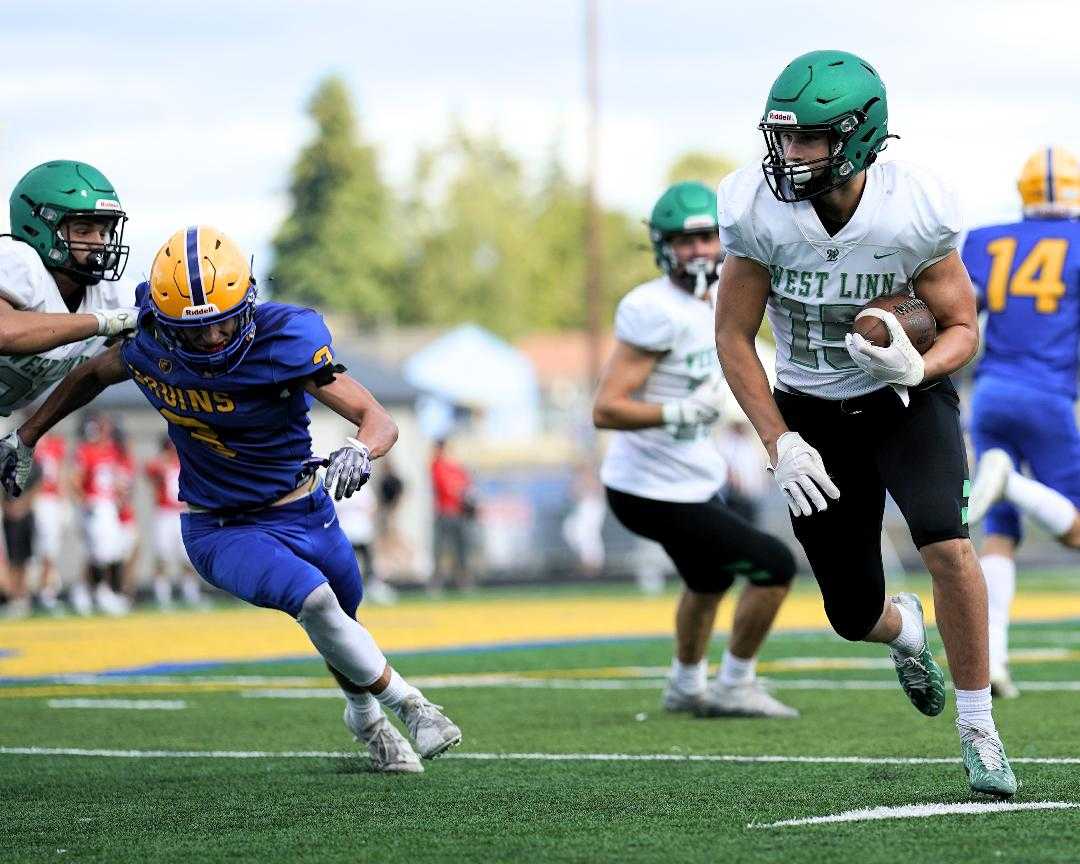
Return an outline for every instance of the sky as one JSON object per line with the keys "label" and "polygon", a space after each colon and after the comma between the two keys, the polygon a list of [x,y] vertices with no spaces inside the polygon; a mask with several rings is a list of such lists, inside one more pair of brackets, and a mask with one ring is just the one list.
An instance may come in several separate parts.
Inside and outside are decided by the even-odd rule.
{"label": "sky", "polygon": [[[487,0],[369,2],[365,0],[188,0],[183,4],[104,0],[85,6],[55,0],[7,1],[0,34],[0,186],[5,196],[26,170],[48,159],[75,158],[95,164],[113,181],[130,216],[131,275],[140,276],[170,232],[193,222],[215,223],[265,262],[271,237],[287,212],[289,169],[313,130],[304,105],[321,78],[333,73],[345,78],[354,96],[363,134],[376,145],[386,178],[404,189],[418,148],[439,144],[454,122],[476,132],[495,132],[537,174],[554,146],[578,177],[585,163],[584,0],[523,3]],[[1075,48],[1080,8],[1067,0],[879,3],[867,0],[740,2],[725,0],[599,0],[601,97],[599,191],[604,202],[643,218],[662,189],[667,168],[680,153],[693,149],[722,152],[742,162],[760,159],[761,139],[756,127],[770,84],[790,59],[809,50],[834,47],[860,54],[877,68],[888,88],[891,130],[902,137],[890,143],[888,156],[926,164],[959,191],[969,225],[1016,216],[1015,178],[1028,153],[1052,143],[1080,152],[1080,61]]]}

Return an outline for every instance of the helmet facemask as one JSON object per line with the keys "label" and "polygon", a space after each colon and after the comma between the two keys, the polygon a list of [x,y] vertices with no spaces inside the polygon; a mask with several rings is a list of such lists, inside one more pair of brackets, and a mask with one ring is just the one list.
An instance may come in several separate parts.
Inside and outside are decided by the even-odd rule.
{"label": "helmet facemask", "polygon": [[693,293],[697,298],[703,298],[719,278],[719,269],[724,257],[723,250],[715,257],[699,256],[691,258],[684,262],[680,261],[671,241],[676,237],[691,234],[706,234],[712,237],[717,236],[716,229],[680,232],[674,234],[662,235],[654,229],[651,233],[656,253],[657,262],[663,272],[678,286]]}
{"label": "helmet facemask", "polygon": [[[53,243],[45,262],[47,269],[60,271],[82,285],[92,285],[102,281],[118,281],[121,277],[128,261],[129,246],[123,244],[123,234],[127,219],[123,211],[105,215],[98,211],[80,211],[44,204],[35,207],[33,212],[39,222],[43,223],[53,233]],[[65,230],[66,225],[78,219],[96,222],[107,222],[111,224],[109,242],[103,243],[70,240]],[[85,263],[80,263],[75,256],[75,252],[87,252]]]}
{"label": "helmet facemask", "polygon": [[[253,341],[256,327],[254,319],[256,304],[256,288],[253,280],[243,302],[221,314],[180,321],[167,318],[159,312],[154,312],[154,334],[157,341],[193,373],[208,378],[230,373],[236,369],[243,360]],[[201,351],[192,344],[191,337],[194,332],[204,327],[236,318],[237,326],[229,342],[219,350],[212,352]]]}
{"label": "helmet facemask", "polygon": [[[58,270],[82,285],[93,285],[99,282],[116,282],[123,274],[131,247],[124,245],[124,227],[128,219],[123,211],[111,212],[69,210],[54,204],[37,204],[32,211],[43,230],[53,234],[53,244],[43,264],[51,270]],[[99,222],[106,221],[111,222],[109,242],[103,244],[69,240],[65,231],[65,225],[77,219]],[[85,264],[80,264],[72,252],[86,252]],[[24,226],[24,230],[31,231],[33,226]]]}
{"label": "helmet facemask", "polygon": [[[812,199],[840,187],[854,176],[857,171],[869,166],[876,158],[876,150],[871,150],[863,164],[857,167],[847,153],[860,127],[866,120],[866,113],[857,110],[824,124],[814,125],[795,125],[790,123],[762,121],[758,127],[764,135],[767,152],[762,164],[766,180],[778,200],[788,203]],[[785,158],[781,136],[786,132],[824,134],[828,141],[828,155],[818,159],[788,163]]]}

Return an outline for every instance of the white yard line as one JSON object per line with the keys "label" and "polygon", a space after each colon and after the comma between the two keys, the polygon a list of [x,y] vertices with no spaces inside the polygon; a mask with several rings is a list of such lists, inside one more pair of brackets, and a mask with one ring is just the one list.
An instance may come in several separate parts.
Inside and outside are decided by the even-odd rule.
{"label": "white yard line", "polygon": [[182,700],[148,700],[73,698],[69,699],[49,699],[47,703],[49,708],[62,709],[108,709],[131,710],[182,710],[186,708],[186,702]]}
{"label": "white yard line", "polygon": [[[487,753],[453,752],[444,757],[453,760],[486,761],[599,762],[648,762],[808,764],[895,765],[953,765],[961,762],[957,757],[882,757],[657,753],[647,754],[605,753],[553,753],[531,752]],[[243,759],[351,758],[358,757],[357,751],[268,751],[130,750],[0,746],[0,755],[63,756],[110,758]],[[1013,764],[1080,765],[1080,757],[1018,757],[1010,760]]]}
{"label": "white yard line", "polygon": [[748,823],[747,828],[777,828],[819,824],[894,819],[927,818],[935,816],[993,814],[1007,812],[1080,808],[1080,803],[1070,802],[997,802],[964,802],[953,804],[908,805],[893,807],[880,807],[846,811],[831,815],[785,820],[769,823]]}
{"label": "white yard line", "polygon": [[[617,690],[654,690],[662,688],[662,679],[541,679],[508,675],[451,676],[426,676],[409,679],[412,683],[423,689],[454,688],[500,688],[610,691]],[[769,690],[840,690],[889,691],[897,689],[899,685],[893,680],[849,679],[798,679],[762,678],[763,683]],[[243,698],[302,699],[343,698],[343,694],[335,688],[275,688],[271,687],[240,691]],[[1017,686],[1023,691],[1038,692],[1080,692],[1080,681],[1018,681]]]}

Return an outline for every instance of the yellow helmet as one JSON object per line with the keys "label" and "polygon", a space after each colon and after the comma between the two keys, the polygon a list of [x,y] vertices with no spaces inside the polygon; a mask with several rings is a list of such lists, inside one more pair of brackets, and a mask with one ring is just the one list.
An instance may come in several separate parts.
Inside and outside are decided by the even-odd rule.
{"label": "yellow helmet", "polygon": [[[149,293],[155,320],[155,332],[160,342],[189,367],[205,375],[222,374],[235,368],[243,358],[254,337],[255,284],[249,260],[234,241],[217,229],[203,224],[176,231],[155,255],[149,279]],[[189,338],[197,329],[238,318],[233,335],[224,347],[211,353],[194,349]]]}
{"label": "yellow helmet", "polygon": [[1073,217],[1080,216],[1080,161],[1071,153],[1059,147],[1046,147],[1032,154],[1025,163],[1017,183],[1025,216]]}

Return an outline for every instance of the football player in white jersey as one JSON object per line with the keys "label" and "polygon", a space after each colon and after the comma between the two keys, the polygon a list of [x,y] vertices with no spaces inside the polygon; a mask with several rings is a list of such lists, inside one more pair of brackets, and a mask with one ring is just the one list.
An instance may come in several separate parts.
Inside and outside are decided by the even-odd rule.
{"label": "football player in white jersey", "polygon": [[[768,450],[775,479],[788,497],[794,530],[809,557],[832,627],[846,639],[888,644],[902,687],[919,711],[933,717],[945,707],[944,676],[928,648],[921,606],[914,593],[885,598],[880,536],[886,490],[899,506],[933,580],[937,621],[955,686],[962,755],[972,790],[1004,798],[1018,787],[990,712],[986,589],[968,533],[966,509],[969,482],[956,393],[947,376],[973,358],[979,343],[974,292],[956,249],[961,223],[955,198],[930,174],[903,163],[875,161],[888,137],[886,91],[876,71],[859,57],[840,51],[815,51],[791,61],[772,86],[760,126],[768,148],[764,161],[729,175],[717,191],[720,234],[728,253],[720,279],[716,323],[717,351],[729,384]],[[874,347],[851,329],[867,300],[910,292],[928,305],[939,325],[938,340],[924,356],[915,350],[894,315],[878,312],[892,336],[888,348]],[[777,385],[773,393],[753,344],[766,310],[777,341]]]}
{"label": "football player in white jersey", "polygon": [[[615,317],[616,347],[601,376],[593,413],[595,426],[617,430],[600,471],[611,510],[628,530],[662,544],[686,585],[676,612],[676,651],[663,697],[664,708],[707,716],[797,717],[799,712],[775,699],[761,687],[755,676],[756,657],[795,574],[795,560],[783,542],[759,530],[723,504],[721,494],[727,469],[712,431],[731,395],[721,377],[714,347],[712,311],[721,246],[717,231],[715,194],[701,183],[685,182],[670,187],[655,204],[649,224],[656,261],[665,275],[632,289],[620,303]],[[732,634],[715,682],[708,684],[706,653],[720,599],[739,574],[749,579],[736,609]]]}
{"label": "football player in white jersey", "polygon": [[0,417],[6,417],[38,398],[77,364],[102,351],[106,340],[135,327],[134,286],[119,281],[127,261],[128,247],[123,244],[123,230],[127,217],[111,184],[96,168],[81,162],[62,160],[37,165],[18,182],[10,196],[10,235],[0,235]]}

